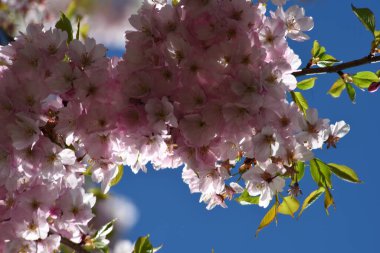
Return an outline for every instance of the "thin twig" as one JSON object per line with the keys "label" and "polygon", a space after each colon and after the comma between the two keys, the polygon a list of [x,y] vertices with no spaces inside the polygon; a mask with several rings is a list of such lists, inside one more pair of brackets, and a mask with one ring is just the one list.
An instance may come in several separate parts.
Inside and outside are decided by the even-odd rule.
{"label": "thin twig", "polygon": [[328,73],[336,73],[343,70],[371,63],[375,63],[380,61],[380,55],[376,56],[373,56],[369,55],[371,56],[366,56],[362,58],[355,60],[339,64],[333,66],[316,68],[304,68],[304,69],[293,72],[292,74],[296,77],[307,75],[323,74]]}
{"label": "thin twig", "polygon": [[66,238],[62,237],[61,240],[61,244],[63,244],[74,250],[77,253],[89,253],[88,251],[81,247],[81,245],[77,244],[72,242]]}

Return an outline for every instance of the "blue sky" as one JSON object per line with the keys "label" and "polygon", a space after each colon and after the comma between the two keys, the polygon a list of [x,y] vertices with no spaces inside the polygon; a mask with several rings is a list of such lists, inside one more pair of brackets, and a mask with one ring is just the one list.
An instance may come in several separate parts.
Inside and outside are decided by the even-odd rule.
{"label": "blue sky", "polygon": [[[333,252],[361,252],[372,253],[379,252],[380,229],[380,220],[378,215],[380,204],[378,189],[380,176],[379,158],[380,130],[380,92],[373,94],[357,90],[357,104],[352,104],[345,93],[340,99],[333,99],[325,93],[339,76],[335,74],[319,75],[315,88],[304,93],[310,106],[318,108],[320,117],[329,118],[333,121],[346,120],[351,126],[351,132],[338,144],[338,148],[316,152],[316,156],[325,161],[348,165],[355,169],[364,183],[358,185],[352,184],[333,178],[333,193],[336,204],[336,210],[331,209],[329,217],[325,213],[322,199],[313,204],[298,220],[285,216],[279,216],[279,225],[272,224],[261,232],[256,239],[254,235],[261,219],[267,210],[254,206],[242,206],[230,201],[227,209],[217,208],[207,212],[204,204],[198,203],[199,194],[190,194],[188,187],[181,181],[181,170],[164,170],[156,172],[150,168],[147,174],[141,173],[135,175],[127,169],[121,183],[115,187],[114,192],[123,194],[135,203],[140,213],[140,219],[134,228],[126,233],[127,238],[133,240],[142,235],[150,234],[154,245],[163,244],[162,253],[182,252],[180,253],[210,252],[213,247],[216,253],[286,252],[328,253]],[[380,2],[372,0],[310,0],[308,1],[289,1],[304,6],[307,14],[313,16],[315,23],[314,31],[308,33],[312,39],[304,43],[291,43],[292,48],[299,54],[305,65],[309,58],[313,40],[317,39],[332,55],[341,60],[346,61],[362,57],[368,54],[371,36],[360,23],[351,11],[351,2],[358,7],[369,7],[380,17]],[[303,192],[306,195],[316,188],[308,173],[302,181]],[[380,70],[380,63],[348,70],[347,74],[362,70]],[[110,54],[119,52],[114,50]],[[380,30],[380,22],[377,23]]]}

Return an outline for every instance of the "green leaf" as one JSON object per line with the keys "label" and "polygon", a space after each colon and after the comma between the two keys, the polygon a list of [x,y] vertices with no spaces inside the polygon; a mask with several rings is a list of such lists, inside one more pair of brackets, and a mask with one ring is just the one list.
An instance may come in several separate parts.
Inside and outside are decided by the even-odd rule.
{"label": "green leaf", "polygon": [[103,226],[96,232],[92,238],[95,240],[99,238],[104,238],[108,235],[113,231],[114,225],[116,220],[114,219]]}
{"label": "green leaf", "polygon": [[124,170],[124,166],[122,165],[118,165],[117,168],[118,171],[115,177],[111,180],[110,185],[111,187],[119,183],[122,178]]}
{"label": "green leaf", "polygon": [[380,76],[380,70],[378,70],[377,72],[376,70],[376,74],[379,78]]}
{"label": "green leaf", "polygon": [[313,77],[315,78],[311,78],[303,80],[297,83],[297,88],[301,89],[302,90],[307,90],[313,88],[315,84],[315,80],[318,78]]}
{"label": "green leaf", "polygon": [[332,197],[331,193],[329,189],[326,189],[325,194],[324,204],[325,210],[327,215],[329,215],[328,208],[336,203],[334,203],[333,195]]}
{"label": "green leaf", "polygon": [[139,237],[135,244],[134,250],[133,253],[153,253],[153,247],[149,240],[149,235],[148,235],[144,237]]}
{"label": "green leaf", "polygon": [[322,54],[319,58],[318,62],[317,63],[318,66],[321,67],[325,67],[334,65],[336,63],[342,62],[338,60],[334,57],[328,54]]}
{"label": "green leaf", "polygon": [[68,37],[67,39],[67,43],[71,42],[73,39],[73,29],[70,21],[65,15],[62,11],[61,14],[59,21],[58,21],[55,26],[56,28],[61,30],[67,32]]}
{"label": "green leaf", "polygon": [[250,196],[247,190],[245,189],[241,194],[240,196],[235,199],[235,201],[236,201],[242,205],[250,205],[255,204],[255,205],[259,204],[259,200],[260,196]]}
{"label": "green leaf", "polygon": [[65,12],[67,17],[70,19],[72,18],[75,13],[77,9],[77,1],[71,1],[67,8]]}
{"label": "green leaf", "polygon": [[77,29],[76,35],[76,39],[79,40],[80,32],[80,28],[81,20],[82,19],[78,18]]}
{"label": "green leaf", "polygon": [[278,213],[284,214],[285,215],[289,215],[293,217],[294,217],[295,212],[296,213],[300,206],[299,202],[296,198],[291,196],[288,196],[283,198],[283,202],[279,205],[278,209]]}
{"label": "green leaf", "polygon": [[321,187],[320,188],[316,190],[311,193],[310,194],[304,201],[300,212],[298,216],[302,216],[301,215],[305,209],[306,209],[311,205],[325,192],[325,188]]}
{"label": "green leaf", "polygon": [[88,33],[90,28],[89,24],[83,24],[85,25],[81,25],[81,27],[80,34],[81,38],[86,39],[88,37]]}
{"label": "green leaf", "polygon": [[107,199],[109,196],[108,195],[103,193],[101,190],[102,189],[96,188],[91,188],[90,187],[89,192],[93,193],[96,198],[99,199]]}
{"label": "green leaf", "polygon": [[364,72],[359,72],[352,76],[351,76],[353,80],[354,84],[361,88],[365,89],[369,87],[372,82],[379,82],[379,77],[374,73],[370,71],[362,71]]}
{"label": "green leaf", "polygon": [[367,30],[371,31],[374,36],[375,30],[375,17],[373,13],[370,9],[366,8],[357,8],[353,5],[351,4],[352,9],[355,14],[361,22],[366,28]]}
{"label": "green leaf", "polygon": [[320,173],[317,168],[316,165],[315,161],[311,160],[310,163],[310,169],[311,175],[313,179],[317,184],[318,185],[320,185],[321,180],[321,176]]}
{"label": "green leaf", "polygon": [[315,158],[310,161],[310,168],[312,176],[315,182],[320,186],[331,188],[332,188],[331,176],[331,172],[329,166],[319,159]]}
{"label": "green leaf", "polygon": [[340,97],[340,96],[342,92],[346,87],[344,80],[341,78],[339,78],[331,87],[328,92],[332,97],[336,98]]}
{"label": "green leaf", "polygon": [[290,92],[293,100],[297,105],[302,112],[306,115],[306,112],[309,106],[306,100],[303,96],[301,92],[296,92],[292,91]]}
{"label": "green leaf", "polygon": [[318,41],[316,39],[313,44],[313,49],[312,47],[311,53],[313,58],[318,58],[323,55],[326,51],[325,47],[321,46],[320,45]]}
{"label": "green leaf", "polygon": [[179,4],[180,0],[172,0],[172,4],[173,6],[177,6]]}
{"label": "green leaf", "polygon": [[256,237],[260,231],[265,227],[267,226],[275,220],[277,213],[277,203],[275,203],[271,208],[265,215],[261,221],[259,226],[257,230],[256,231]]}
{"label": "green leaf", "polygon": [[346,83],[346,89],[349,97],[353,104],[354,103],[355,103],[356,96],[356,92],[352,85],[350,83]]}
{"label": "green leaf", "polygon": [[296,181],[295,179],[297,178],[297,182],[300,182],[304,176],[305,170],[305,163],[301,161],[296,161],[298,162],[294,165],[294,169],[296,170],[296,178],[294,177],[293,181],[292,179],[292,183],[293,185]]}
{"label": "green leaf", "polygon": [[159,245],[161,246],[155,247],[153,249],[153,253],[154,253],[160,250],[163,246],[164,245]]}
{"label": "green leaf", "polygon": [[357,175],[354,170],[344,165],[335,164],[333,163],[329,163],[328,165],[330,169],[335,175],[344,180],[349,182],[356,183],[362,183],[362,182]]}

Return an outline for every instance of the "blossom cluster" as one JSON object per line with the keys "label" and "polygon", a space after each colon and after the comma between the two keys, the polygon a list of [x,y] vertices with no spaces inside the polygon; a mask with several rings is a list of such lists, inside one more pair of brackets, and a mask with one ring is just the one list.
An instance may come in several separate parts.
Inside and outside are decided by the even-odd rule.
{"label": "blossom cluster", "polygon": [[[62,237],[81,245],[90,231],[88,224],[93,217],[91,209],[95,203],[95,197],[84,190],[86,175],[91,175],[92,182],[101,183],[102,192],[107,192],[121,165],[129,165],[136,174],[140,170],[146,171],[148,162],[156,169],[181,167],[184,163],[183,178],[193,192],[199,192],[208,209],[217,205],[226,206],[225,200],[243,191],[243,187],[235,182],[228,184],[237,161],[245,160],[237,173],[245,180],[245,187],[251,196],[260,196],[260,206],[266,207],[277,192],[281,192],[285,185],[284,175],[292,175],[294,164],[299,161],[308,161],[313,158],[312,150],[322,147],[326,143],[332,146],[350,130],[343,121],[330,126],[328,119],[319,119],[316,109],[310,109],[304,114],[287,96],[296,86],[297,82],[292,73],[300,67],[301,61],[288,45],[286,38],[302,41],[308,38],[304,32],[313,28],[313,19],[304,16],[304,10],[296,5],[286,10],[281,6],[267,16],[264,4],[253,4],[244,0],[183,0],[173,6],[144,3],[139,12],[129,20],[136,30],[127,32],[126,52],[121,59],[107,59],[105,48],[93,39],[67,41],[68,33],[55,29],[44,31],[40,25],[29,25],[26,33],[21,35],[9,46],[2,48],[0,72],[0,123],[3,127],[0,144],[0,249],[5,252],[52,252],[57,249]],[[286,1],[272,1],[280,5]]]}
{"label": "blossom cluster", "polygon": [[[288,102],[287,95],[296,88],[297,82],[292,73],[300,67],[301,61],[288,45],[287,37],[300,42],[309,38],[305,33],[314,27],[312,18],[304,16],[304,9],[296,5],[286,10],[281,6],[285,1],[273,1],[279,7],[267,17],[265,5],[243,0],[233,1],[220,1],[182,0],[176,6],[144,4],[137,15],[132,16],[130,21],[136,30],[127,32],[126,52],[118,68],[128,123],[128,132],[131,139],[131,151],[136,153],[137,160],[128,163],[134,171],[145,170],[144,166],[149,160],[155,168],[175,167],[184,163],[183,180],[189,185],[191,192],[201,192],[201,201],[206,201],[208,210],[217,205],[225,206],[225,199],[243,191],[243,187],[236,183],[225,184],[232,177],[235,161],[244,157],[245,161],[239,173],[245,181],[246,187],[251,196],[260,195],[260,206],[266,207],[276,192],[281,192],[286,184],[283,175],[294,172],[293,168],[296,161],[308,161],[313,158],[312,149],[321,148],[329,135],[329,119],[319,119],[316,109],[309,109],[305,116],[294,103]],[[349,126],[340,121],[341,128],[346,132]]]}
{"label": "blossom cluster", "polygon": [[1,58],[5,64],[1,70],[0,121],[3,128],[0,147],[1,168],[0,183],[0,242],[4,252],[53,252],[60,245],[60,236],[77,243],[82,242],[84,235],[89,233],[88,223],[94,216],[91,209],[95,203],[95,197],[84,190],[85,172],[90,173],[95,182],[104,182],[102,187],[105,192],[109,190],[109,183],[117,172],[116,158],[110,150],[118,144],[112,144],[114,130],[117,122],[114,117],[113,108],[118,95],[112,94],[117,83],[113,78],[114,66],[115,62],[106,58],[106,49],[101,45],[97,45],[93,39],[88,39],[83,43],[76,40],[67,45],[67,33],[56,29],[44,32],[41,25],[29,25],[26,33],[18,37],[12,45],[3,48]]}

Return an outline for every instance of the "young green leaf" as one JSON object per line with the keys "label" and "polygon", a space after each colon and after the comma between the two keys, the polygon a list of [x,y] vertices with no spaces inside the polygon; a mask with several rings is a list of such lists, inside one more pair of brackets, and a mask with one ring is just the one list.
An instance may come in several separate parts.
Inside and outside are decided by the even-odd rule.
{"label": "young green leaf", "polygon": [[349,97],[352,102],[353,103],[357,103],[355,102],[356,96],[356,92],[352,85],[350,83],[346,83],[346,89]]}
{"label": "young green leaf", "polygon": [[303,80],[297,83],[297,88],[301,89],[302,90],[307,90],[313,88],[315,84],[315,80],[318,78],[315,77],[313,78],[311,78]]}
{"label": "young green leaf", "polygon": [[274,221],[277,215],[277,203],[275,203],[271,208],[265,215],[261,221],[259,226],[257,230],[256,231],[256,237],[260,231],[265,227],[267,226]]}
{"label": "young green leaf", "polygon": [[80,30],[81,20],[79,17],[77,25],[76,39],[79,40]]}
{"label": "young green leaf", "polygon": [[346,87],[344,80],[341,78],[339,78],[332,86],[329,90],[328,93],[329,94],[333,97],[336,98],[340,97],[340,96],[342,92]]}
{"label": "young green leaf", "polygon": [[330,169],[335,175],[344,180],[349,182],[356,183],[360,183],[362,182],[357,175],[354,170],[344,165],[335,164],[333,163],[329,163],[328,165]]}
{"label": "young green leaf", "polygon": [[312,176],[319,186],[325,187],[332,188],[331,176],[331,172],[329,166],[319,159],[315,158],[310,161],[310,167]]}
{"label": "young green leaf", "polygon": [[313,44],[313,49],[312,47],[311,53],[313,58],[320,58],[320,56],[322,56],[326,51],[325,47],[321,46],[317,40],[315,40]]}
{"label": "young green leaf", "polygon": [[108,235],[113,231],[114,225],[116,220],[114,219],[103,226],[96,232],[92,238],[93,239],[95,240],[102,237],[104,238]]}
{"label": "young green leaf", "polygon": [[61,15],[59,20],[56,24],[55,26],[58,30],[59,29],[63,31],[66,31],[68,36],[67,41],[67,43],[71,42],[73,39],[73,29],[70,20],[66,17],[64,13],[61,12]]}
{"label": "young green leaf", "polygon": [[352,9],[355,14],[364,26],[374,35],[375,29],[375,17],[373,13],[370,9],[366,8],[357,8],[353,5],[351,4]]}
{"label": "young green leaf", "polygon": [[135,244],[134,250],[133,253],[153,253],[153,247],[150,241],[149,240],[149,235],[148,235],[144,237],[139,237]]}
{"label": "young green leaf", "polygon": [[172,0],[172,4],[173,6],[177,6],[178,5],[180,0]]}
{"label": "young green leaf", "polygon": [[322,54],[319,58],[318,62],[317,63],[318,66],[321,67],[325,67],[334,65],[336,63],[342,62],[338,60],[334,57],[328,54]]}
{"label": "young green leaf", "polygon": [[293,185],[296,181],[297,178],[297,182],[300,182],[304,176],[305,170],[305,163],[300,161],[296,161],[298,162],[294,165],[294,169],[296,170],[296,174],[293,179],[292,182]]}
{"label": "young green leaf", "polygon": [[299,202],[295,197],[291,196],[287,196],[283,198],[283,202],[279,205],[278,209],[278,213],[284,214],[285,215],[289,215],[293,217],[294,217],[295,212],[296,213],[300,206]]}
{"label": "young green leaf", "polygon": [[247,190],[245,189],[241,194],[240,196],[235,199],[235,201],[236,201],[242,205],[246,205],[259,204],[259,200],[260,196],[250,196]]}
{"label": "young green leaf", "polygon": [[310,163],[310,171],[312,178],[317,184],[319,186],[321,183],[321,176],[319,171],[314,160],[311,160]]}
{"label": "young green leaf", "polygon": [[124,166],[122,165],[118,165],[117,168],[117,173],[115,177],[111,180],[110,185],[111,187],[119,183],[122,178],[124,170]]}
{"label": "young green leaf", "polygon": [[303,96],[301,92],[296,92],[292,91],[290,92],[293,100],[297,105],[302,112],[306,115],[306,112],[309,106],[306,100]]}
{"label": "young green leaf", "polygon": [[379,82],[379,77],[374,73],[370,71],[362,71],[364,72],[359,72],[352,76],[351,76],[355,85],[356,85],[360,88],[361,88],[365,89],[369,87],[371,83],[375,82]]}
{"label": "young green leaf", "polygon": [[329,215],[328,208],[333,205],[335,204],[334,201],[333,197],[329,189],[327,188],[326,187],[325,195],[324,204],[325,210],[327,215]]}
{"label": "young green leaf", "polygon": [[325,188],[324,187],[320,187],[320,188],[312,192],[304,201],[300,212],[298,216],[302,216],[301,215],[304,211],[306,209],[312,204],[325,192]]}

